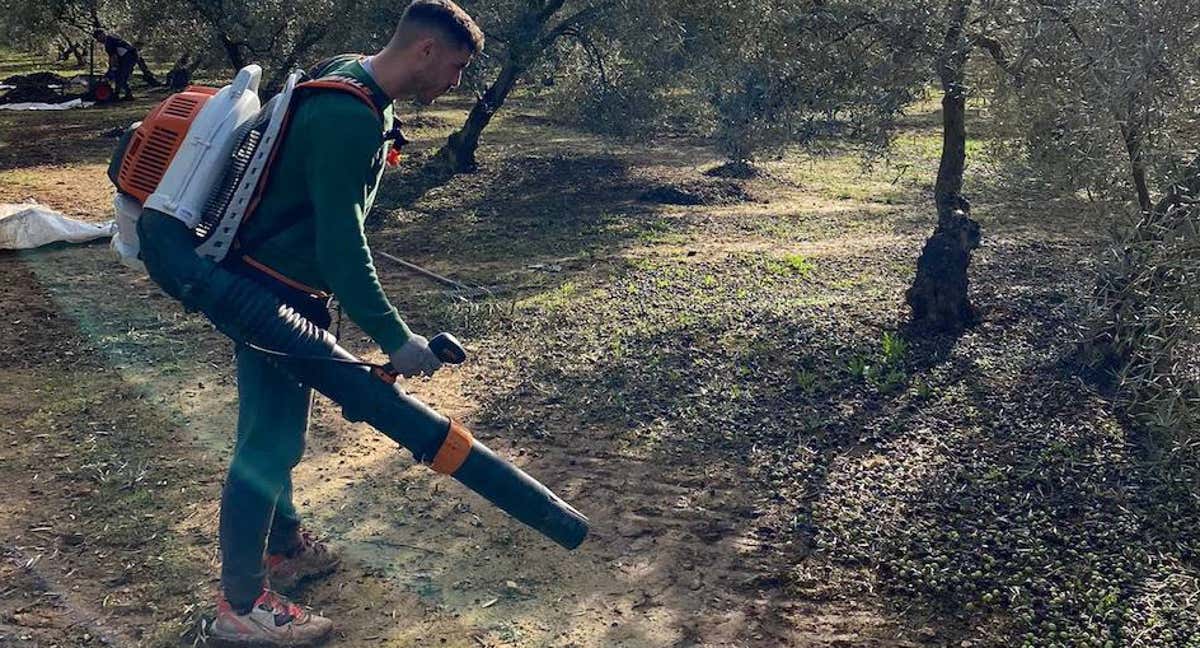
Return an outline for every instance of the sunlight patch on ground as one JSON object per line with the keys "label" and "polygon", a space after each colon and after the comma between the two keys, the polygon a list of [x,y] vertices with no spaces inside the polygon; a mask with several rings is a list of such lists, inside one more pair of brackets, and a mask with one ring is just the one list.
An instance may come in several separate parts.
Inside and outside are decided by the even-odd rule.
{"label": "sunlight patch on ground", "polygon": [[23,202],[33,200],[63,212],[68,215],[89,222],[104,222],[112,219],[112,188],[106,174],[107,164],[87,164],[85,165],[31,167],[0,171],[0,202]]}

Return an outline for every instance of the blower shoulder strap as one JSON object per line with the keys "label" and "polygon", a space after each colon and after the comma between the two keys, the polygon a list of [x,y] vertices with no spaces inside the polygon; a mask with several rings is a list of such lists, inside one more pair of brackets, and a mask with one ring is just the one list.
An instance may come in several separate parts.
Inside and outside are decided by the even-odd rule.
{"label": "blower shoulder strap", "polygon": [[[337,91],[349,94],[357,98],[370,107],[382,124],[384,119],[382,110],[375,104],[372,91],[360,81],[350,76],[342,74],[333,74],[296,84],[296,90],[304,90],[306,94],[313,91]],[[240,256],[245,259],[264,242],[289,229],[300,221],[291,219],[279,223],[276,227],[271,228],[248,240],[240,235],[236,238],[235,245]],[[267,183],[263,179],[252,201],[252,208],[247,214],[243,222],[250,220]],[[274,162],[276,150],[271,154],[271,163]],[[302,100],[303,95],[300,95],[292,101]],[[266,174],[270,173],[270,162]],[[390,137],[385,133],[385,140]],[[289,118],[292,110],[288,110]]]}
{"label": "blower shoulder strap", "polygon": [[339,74],[333,74],[298,84],[296,89],[315,90],[332,90],[344,92],[356,97],[369,106],[382,122],[383,116],[382,110],[375,104],[372,91],[359,80],[347,75]]}

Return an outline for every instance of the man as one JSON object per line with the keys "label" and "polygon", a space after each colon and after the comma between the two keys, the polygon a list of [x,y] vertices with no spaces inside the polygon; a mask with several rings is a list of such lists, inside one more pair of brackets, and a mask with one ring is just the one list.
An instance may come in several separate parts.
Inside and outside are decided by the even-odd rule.
{"label": "man", "polygon": [[112,79],[115,87],[114,89],[117,94],[124,92],[123,99],[132,101],[133,97],[129,84],[129,80],[133,70],[139,60],[138,50],[129,43],[115,34],[106,33],[103,29],[96,29],[93,33],[94,40],[102,44],[108,57],[108,75]]}
{"label": "man", "polygon": [[[459,84],[463,70],[483,46],[483,35],[472,19],[450,0],[415,0],[405,11],[388,45],[372,56],[343,55],[327,60],[308,72],[313,78],[333,75],[348,78],[369,90],[373,108],[349,93],[321,89],[302,95],[287,127],[260,204],[239,233],[238,257],[225,265],[260,282],[318,326],[329,327],[328,297],[334,294],[347,315],[382,348],[397,371],[406,376],[429,375],[441,366],[424,337],[411,332],[382,292],[363,230],[388,155],[383,133],[393,128],[393,100],[412,98],[427,104]],[[209,636],[224,643],[293,646],[314,643],[331,633],[332,621],[300,608],[272,590],[290,588],[302,580],[331,573],[339,563],[333,550],[302,529],[293,500],[291,473],[303,452],[312,392],[269,362],[261,352],[241,347],[237,355],[239,413],[236,447],[222,495],[220,525],[222,597]]]}

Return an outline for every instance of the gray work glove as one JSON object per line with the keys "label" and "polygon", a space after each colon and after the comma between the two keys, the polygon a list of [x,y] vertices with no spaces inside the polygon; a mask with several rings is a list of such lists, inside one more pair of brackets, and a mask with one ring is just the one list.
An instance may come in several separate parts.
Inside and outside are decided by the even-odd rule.
{"label": "gray work glove", "polygon": [[389,360],[394,369],[402,376],[409,378],[419,375],[430,376],[440,368],[442,363],[429,347],[428,340],[424,336],[413,334],[404,345],[390,354]]}

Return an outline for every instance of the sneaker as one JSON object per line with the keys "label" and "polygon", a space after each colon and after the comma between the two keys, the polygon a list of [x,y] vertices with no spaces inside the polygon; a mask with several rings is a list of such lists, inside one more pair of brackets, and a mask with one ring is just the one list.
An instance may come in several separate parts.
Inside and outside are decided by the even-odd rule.
{"label": "sneaker", "polygon": [[300,530],[300,544],[288,554],[268,554],[265,560],[270,587],[280,591],[288,591],[296,587],[301,581],[330,574],[336,570],[340,563],[340,557],[326,544],[318,540],[308,530]]}
{"label": "sneaker", "polygon": [[324,639],[332,632],[333,624],[329,619],[309,612],[273,591],[265,590],[247,614],[237,614],[223,596],[218,604],[217,615],[208,632],[209,645],[288,647],[310,646]]}

